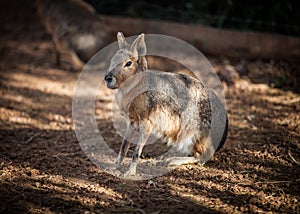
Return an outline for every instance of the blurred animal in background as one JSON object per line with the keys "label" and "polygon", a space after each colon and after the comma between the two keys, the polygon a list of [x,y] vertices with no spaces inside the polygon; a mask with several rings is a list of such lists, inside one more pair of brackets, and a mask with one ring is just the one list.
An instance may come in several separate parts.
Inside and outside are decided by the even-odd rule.
{"label": "blurred animal in background", "polygon": [[[129,169],[123,176],[132,176],[136,175],[137,161],[141,154],[144,147],[148,140],[149,136],[153,133],[159,138],[163,138],[168,145],[175,148],[187,156],[176,157],[172,157],[167,160],[168,165],[178,165],[197,162],[204,162],[217,150],[221,148],[225,141],[227,133],[228,123],[227,114],[224,106],[213,92],[209,92],[199,80],[186,74],[163,72],[153,72],[147,70],[146,49],[144,34],[139,35],[130,46],[123,35],[120,31],[117,36],[118,40],[119,49],[113,57],[104,79],[108,88],[113,89],[118,89],[116,99],[120,109],[127,116],[127,130],[123,140],[121,146],[116,162],[117,166],[120,166],[129,149],[130,143],[135,142],[136,144]],[[221,137],[219,142],[212,142],[210,131],[213,115],[220,124],[220,131]]]}
{"label": "blurred animal in background", "polygon": [[93,7],[81,0],[36,0],[37,9],[43,23],[47,30],[51,35],[57,51],[57,63],[63,68],[69,70],[81,70],[87,61],[98,51],[109,43],[110,31],[108,26],[95,11]]}

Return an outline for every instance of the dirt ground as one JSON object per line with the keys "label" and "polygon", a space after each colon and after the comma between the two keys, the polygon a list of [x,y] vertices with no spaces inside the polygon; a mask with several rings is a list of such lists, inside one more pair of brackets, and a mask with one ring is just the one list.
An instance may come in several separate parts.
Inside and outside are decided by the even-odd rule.
{"label": "dirt ground", "polygon": [[[216,70],[226,74],[226,69],[237,70],[241,78],[233,84],[224,82],[229,120],[229,131],[226,144],[204,167],[197,165],[182,166],[163,176],[143,181],[130,181],[117,178],[104,172],[93,164],[83,153],[74,133],[71,108],[74,87],[80,73],[64,71],[56,65],[55,51],[51,39],[40,23],[33,4],[29,4],[14,8],[1,0],[0,7],[1,14],[0,85],[0,213],[246,213],[300,213],[299,199],[300,185],[300,113],[299,60],[259,60],[226,59],[222,57],[208,57]],[[100,127],[109,137],[108,125],[109,121],[104,121]]]}

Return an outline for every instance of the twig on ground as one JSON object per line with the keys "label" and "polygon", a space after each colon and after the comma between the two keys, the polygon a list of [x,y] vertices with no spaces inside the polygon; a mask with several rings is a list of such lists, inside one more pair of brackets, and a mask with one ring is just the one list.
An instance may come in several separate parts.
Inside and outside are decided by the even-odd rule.
{"label": "twig on ground", "polygon": [[288,153],[288,154],[291,159],[296,165],[300,166],[300,164],[291,154],[289,150]]}
{"label": "twig on ground", "polygon": [[40,133],[38,132],[36,133],[23,143],[26,144],[27,144],[34,140],[34,139],[40,135]]}
{"label": "twig on ground", "polygon": [[173,197],[169,197],[167,198],[173,201],[180,203],[182,201],[172,198]]}
{"label": "twig on ground", "polygon": [[287,183],[292,183],[292,181],[257,181],[259,182],[255,182],[255,184],[272,184]]}
{"label": "twig on ground", "polygon": [[163,211],[162,210],[161,208],[160,210],[152,212],[151,214],[159,214]]}
{"label": "twig on ground", "polygon": [[143,209],[138,208],[140,209],[136,209],[136,211],[138,211],[143,214],[147,214],[146,213]]}
{"label": "twig on ground", "polygon": [[286,102],[288,103],[286,104],[293,104],[299,102],[300,102],[300,98],[295,98]]}

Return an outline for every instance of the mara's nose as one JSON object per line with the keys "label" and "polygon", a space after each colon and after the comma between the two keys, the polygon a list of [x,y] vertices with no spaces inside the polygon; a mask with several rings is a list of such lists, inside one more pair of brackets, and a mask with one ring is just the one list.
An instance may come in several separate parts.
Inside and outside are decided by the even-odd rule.
{"label": "mara's nose", "polygon": [[112,73],[111,75],[110,73],[106,75],[104,79],[105,79],[105,81],[109,83],[112,82],[113,78],[112,77]]}

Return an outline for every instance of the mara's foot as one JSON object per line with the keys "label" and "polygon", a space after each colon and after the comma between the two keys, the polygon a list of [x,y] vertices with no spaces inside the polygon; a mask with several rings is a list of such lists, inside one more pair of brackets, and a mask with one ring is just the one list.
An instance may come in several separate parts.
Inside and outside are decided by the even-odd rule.
{"label": "mara's foot", "polygon": [[192,157],[170,157],[172,158],[168,158],[163,162],[169,167],[179,166],[181,165],[192,164],[199,163],[200,161],[199,159]]}

